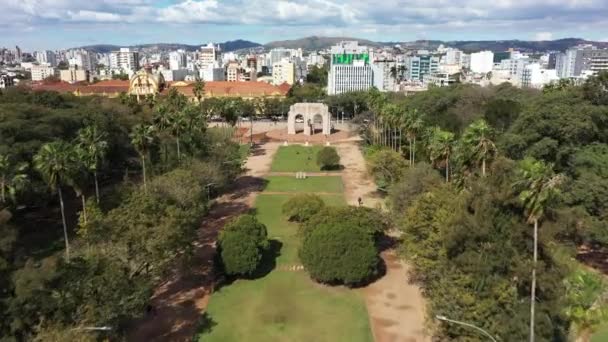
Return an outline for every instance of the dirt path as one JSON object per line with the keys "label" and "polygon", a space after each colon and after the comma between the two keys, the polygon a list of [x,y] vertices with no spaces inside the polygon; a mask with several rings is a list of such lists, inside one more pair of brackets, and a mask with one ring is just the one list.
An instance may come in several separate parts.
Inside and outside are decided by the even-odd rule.
{"label": "dirt path", "polygon": [[[362,290],[365,296],[366,303],[375,342],[426,342],[432,340],[424,333],[425,315],[425,302],[418,287],[408,283],[408,266],[397,257],[394,250],[387,250],[382,253],[382,257],[386,265],[386,275]],[[382,206],[382,199],[376,194],[376,187],[372,179],[367,173],[365,161],[357,142],[355,141],[335,145],[345,168],[342,173],[347,202],[352,205],[357,205],[358,198],[361,197],[365,206],[371,207]]]}
{"label": "dirt path", "polygon": [[198,240],[195,245],[194,259],[192,263],[197,268],[182,272],[177,269],[171,277],[156,289],[151,301],[154,313],[147,316],[137,322],[128,337],[128,341],[191,341],[193,336],[196,332],[198,321],[209,300],[213,284],[212,264],[215,253],[215,243],[219,231],[229,219],[248,210],[253,206],[255,198],[262,189],[264,183],[262,176],[269,172],[273,156],[280,144],[274,143],[267,143],[254,150],[246,163],[246,173],[235,181],[232,191],[218,198],[198,231]]}

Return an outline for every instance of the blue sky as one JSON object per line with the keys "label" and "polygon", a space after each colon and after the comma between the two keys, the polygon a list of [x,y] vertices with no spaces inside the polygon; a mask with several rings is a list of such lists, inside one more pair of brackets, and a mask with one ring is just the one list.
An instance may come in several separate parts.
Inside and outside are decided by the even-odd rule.
{"label": "blue sky", "polygon": [[310,35],[358,37],[381,41],[406,41],[420,39],[460,40],[509,39],[541,40],[569,37],[579,37],[593,40],[608,41],[608,0],[384,0],[380,1],[360,0],[115,0],[0,0],[3,18],[0,24],[0,46],[10,47],[18,44],[26,50],[64,48],[101,43],[121,45],[161,42],[199,44],[210,41],[217,42],[238,39],[246,39],[262,43],[275,40],[299,38]]}

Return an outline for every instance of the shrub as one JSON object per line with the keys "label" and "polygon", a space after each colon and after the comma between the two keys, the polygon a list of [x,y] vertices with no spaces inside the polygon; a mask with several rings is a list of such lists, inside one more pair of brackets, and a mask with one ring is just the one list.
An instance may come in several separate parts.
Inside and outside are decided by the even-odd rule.
{"label": "shrub", "polygon": [[370,278],[376,273],[379,259],[377,250],[372,236],[364,229],[344,223],[336,224],[322,224],[306,234],[299,254],[302,262],[312,278],[318,281],[328,283],[341,283],[349,285],[358,284]]}
{"label": "shrub", "polygon": [[282,207],[282,212],[287,216],[289,220],[299,222],[305,222],[323,209],[325,205],[322,199],[318,195],[310,194],[299,194],[290,198]]}
{"label": "shrub", "polygon": [[329,170],[339,168],[340,158],[335,148],[327,146],[321,149],[317,154],[317,165],[319,165],[322,170]]}
{"label": "shrub", "polygon": [[376,209],[364,207],[347,206],[345,207],[326,207],[313,216],[301,226],[301,230],[304,235],[308,234],[317,227],[326,224],[332,225],[343,224],[361,229],[367,232],[371,237],[377,238],[383,232],[389,229],[391,223],[387,215]]}
{"label": "shrub", "polygon": [[219,249],[222,263],[227,274],[234,275],[252,275],[258,268],[262,260],[264,250],[268,247],[267,233],[266,226],[258,221],[256,217],[252,215],[241,215],[224,227],[219,238]]}

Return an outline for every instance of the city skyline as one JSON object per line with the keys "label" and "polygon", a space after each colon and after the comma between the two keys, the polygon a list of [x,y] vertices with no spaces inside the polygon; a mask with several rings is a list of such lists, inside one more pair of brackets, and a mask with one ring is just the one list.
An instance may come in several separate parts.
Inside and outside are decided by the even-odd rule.
{"label": "city skyline", "polygon": [[204,0],[200,1],[100,0],[81,2],[71,0],[55,1],[26,1],[0,0],[5,9],[5,20],[0,26],[0,33],[3,37],[1,46],[19,45],[26,50],[61,49],[94,44],[130,45],[162,42],[190,44],[200,44],[207,41],[223,41],[243,39],[263,44],[271,41],[300,38],[311,35],[355,37],[377,41],[411,41],[421,39],[452,40],[546,40],[574,37],[598,41],[608,41],[608,33],[601,28],[608,27],[608,4],[601,0],[569,1],[544,0],[515,2],[508,0],[489,2],[466,0],[446,2],[441,0],[425,1],[387,1],[380,4],[370,4],[364,1],[339,2],[332,0],[280,1],[228,1]]}

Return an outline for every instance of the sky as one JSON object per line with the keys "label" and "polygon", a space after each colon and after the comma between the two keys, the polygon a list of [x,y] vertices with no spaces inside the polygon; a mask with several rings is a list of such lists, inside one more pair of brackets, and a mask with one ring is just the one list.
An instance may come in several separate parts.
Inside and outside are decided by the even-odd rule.
{"label": "sky", "polygon": [[289,0],[0,0],[0,46],[11,47],[18,45],[24,50],[59,49],[96,44],[128,45],[150,43],[175,43],[196,44],[241,39],[262,43],[278,40],[302,38],[309,35],[352,37],[381,41],[410,41],[420,39],[459,40],[545,40],[572,37],[608,42],[608,0]]}

